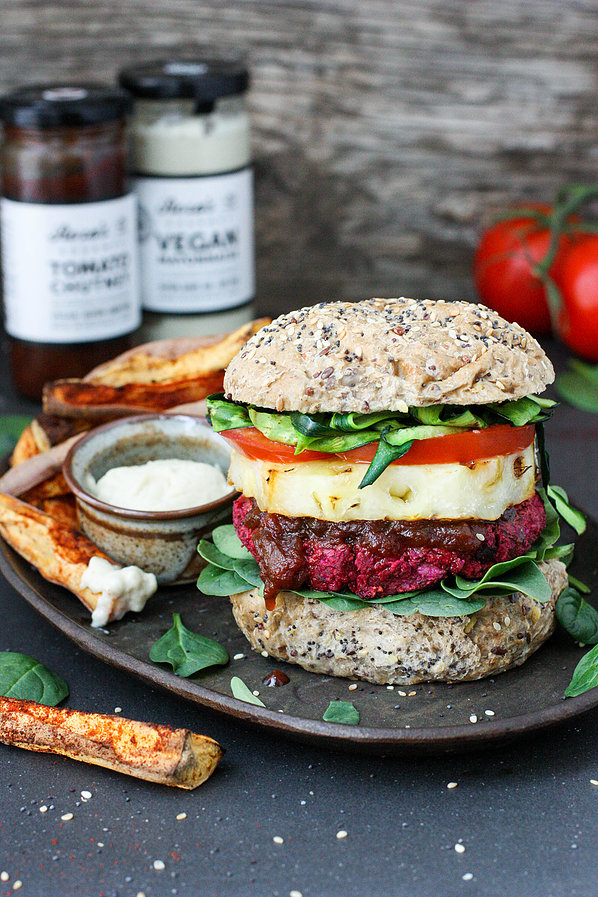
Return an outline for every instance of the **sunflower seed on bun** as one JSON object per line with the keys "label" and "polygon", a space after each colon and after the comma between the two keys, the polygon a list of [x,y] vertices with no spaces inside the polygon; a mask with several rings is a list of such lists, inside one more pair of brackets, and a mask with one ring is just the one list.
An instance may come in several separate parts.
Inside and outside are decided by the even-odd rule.
{"label": "sunflower seed on bun", "polygon": [[324,303],[282,315],[256,333],[228,365],[224,381],[224,393],[233,400],[283,411],[317,412],[398,410],[441,403],[461,405],[501,402],[543,391],[554,378],[553,367],[537,341],[517,324],[508,322],[487,307],[467,302],[400,298],[392,299],[375,298],[358,302]]}

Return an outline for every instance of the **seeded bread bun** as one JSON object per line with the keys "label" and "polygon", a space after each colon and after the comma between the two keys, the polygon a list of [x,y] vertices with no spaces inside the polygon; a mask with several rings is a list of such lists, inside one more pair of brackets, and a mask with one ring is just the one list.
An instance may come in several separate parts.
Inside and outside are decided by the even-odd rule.
{"label": "seeded bread bun", "polygon": [[282,315],[253,336],[229,364],[224,381],[224,392],[233,400],[279,411],[328,412],[406,411],[408,407],[445,403],[459,405],[499,402],[541,392],[555,378],[552,366],[539,344],[519,325],[509,323],[486,307],[466,302],[376,298],[354,303],[346,302],[325,303]]}
{"label": "seeded bread bun", "polygon": [[552,590],[552,600],[543,605],[520,594],[488,598],[484,608],[470,617],[437,618],[419,615],[398,616],[378,606],[347,612],[335,611],[315,599],[302,598],[291,592],[279,592],[274,611],[267,611],[256,589],[232,596],[233,613],[237,623],[255,650],[268,652],[271,657],[297,664],[312,672],[363,680],[374,683],[405,685],[431,681],[468,681],[496,674],[522,664],[551,634],[555,627],[555,602],[567,582],[566,567],[559,560],[550,560],[540,565]]}

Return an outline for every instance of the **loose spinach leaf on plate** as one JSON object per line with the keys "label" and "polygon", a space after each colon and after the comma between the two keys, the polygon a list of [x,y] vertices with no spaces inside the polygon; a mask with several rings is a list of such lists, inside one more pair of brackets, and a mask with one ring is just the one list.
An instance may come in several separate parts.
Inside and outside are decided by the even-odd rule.
{"label": "loose spinach leaf on plate", "polygon": [[31,423],[32,418],[28,415],[3,415],[0,419],[0,454],[5,454],[11,451],[14,447],[25,428]]}
{"label": "loose spinach leaf on plate", "polygon": [[67,683],[59,676],[48,669],[36,659],[24,654],[13,652],[0,652],[0,695],[23,700],[29,700],[49,706],[56,706],[69,695],[69,689]]}
{"label": "loose spinach leaf on plate", "polygon": [[578,696],[598,686],[598,643],[581,658],[575,669],[570,683],[565,692],[565,697],[573,697]]}
{"label": "loose spinach leaf on plate", "polygon": [[224,647],[214,640],[191,631],[183,625],[179,614],[173,613],[173,626],[159,639],[155,642],[150,651],[150,659],[156,663],[167,663],[171,665],[176,676],[184,678],[191,676],[202,670],[215,665],[225,665],[229,659],[228,653]]}
{"label": "loose spinach leaf on plate", "polygon": [[242,679],[239,677],[235,676],[231,678],[231,690],[233,697],[244,702],[265,708],[265,704],[256,696],[252,692]]}
{"label": "loose spinach leaf on plate", "polygon": [[360,721],[360,716],[358,711],[351,702],[340,701],[331,701],[323,716],[323,720],[327,722],[336,723],[347,725],[358,725]]}
{"label": "loose spinach leaf on plate", "polygon": [[598,611],[586,601],[577,589],[570,586],[562,591],[556,603],[556,616],[562,627],[579,643],[592,645],[598,643]]}
{"label": "loose spinach leaf on plate", "polygon": [[569,370],[561,374],[557,377],[555,385],[557,393],[568,403],[581,410],[598,414],[598,365],[591,365],[574,358],[568,360]]}

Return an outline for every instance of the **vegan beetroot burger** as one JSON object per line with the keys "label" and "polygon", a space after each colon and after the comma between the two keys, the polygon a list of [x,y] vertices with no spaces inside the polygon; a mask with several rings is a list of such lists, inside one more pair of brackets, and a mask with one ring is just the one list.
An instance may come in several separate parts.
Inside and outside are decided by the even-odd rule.
{"label": "vegan beetroot burger", "polygon": [[224,394],[207,400],[211,422],[233,447],[228,480],[242,493],[234,507],[234,532],[222,532],[203,554],[210,563],[198,583],[203,591],[231,595],[235,620],[255,649],[319,672],[383,683],[477,679],[522,663],[554,630],[556,599],[568,580],[559,554],[557,514],[541,484],[542,424],[554,403],[538,396],[553,379],[552,365],[537,342],[520,327],[478,304],[399,298],[322,304],[283,315],[253,336],[225,371]]}

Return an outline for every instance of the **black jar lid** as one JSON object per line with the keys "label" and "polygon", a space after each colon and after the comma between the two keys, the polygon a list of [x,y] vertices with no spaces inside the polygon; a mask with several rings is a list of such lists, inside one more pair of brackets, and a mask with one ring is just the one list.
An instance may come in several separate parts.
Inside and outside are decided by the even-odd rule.
{"label": "black jar lid", "polygon": [[121,89],[92,84],[50,84],[29,86],[17,90],[0,99],[0,118],[5,124],[26,128],[48,128],[66,126],[80,126],[100,124],[122,119],[130,108],[131,102],[129,95]]}
{"label": "black jar lid", "polygon": [[119,84],[132,93],[135,97],[149,99],[167,99],[182,98],[195,99],[198,105],[213,103],[220,98],[245,93],[249,86],[249,70],[239,61],[230,59],[198,58],[191,59],[176,59],[156,61],[124,68],[119,75]]}

